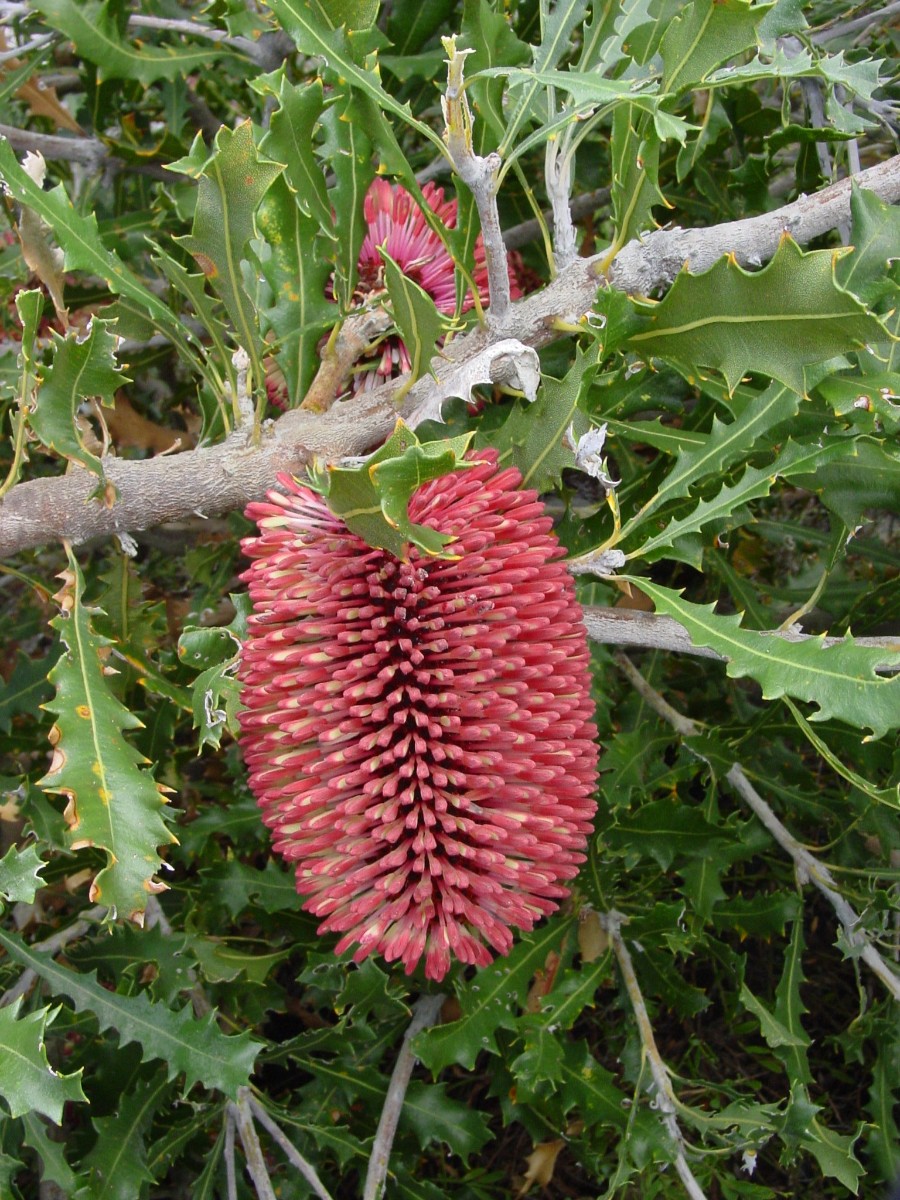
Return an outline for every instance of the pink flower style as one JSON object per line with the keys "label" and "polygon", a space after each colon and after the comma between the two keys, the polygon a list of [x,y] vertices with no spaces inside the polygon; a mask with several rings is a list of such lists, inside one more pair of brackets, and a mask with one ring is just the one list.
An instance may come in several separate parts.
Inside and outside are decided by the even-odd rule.
{"label": "pink flower style", "polygon": [[423,958],[426,977],[440,981],[453,961],[482,966],[511,949],[514,929],[529,930],[565,898],[583,857],[594,811],[597,759],[585,630],[561,549],[535,492],[521,489],[516,469],[498,470],[495,451],[485,451],[466,469],[425,484],[411,497],[410,518],[454,536],[453,558],[428,558],[412,548],[407,562],[365,544],[314,493],[282,474],[282,489],[247,507],[260,532],[243,543],[252,564],[244,574],[254,606],[238,672],[244,688],[240,740],[253,788],[277,852],[296,865],[297,887],[323,934],[340,934],[336,953],[354,946],[356,962],[375,952],[403,964],[409,975]]}

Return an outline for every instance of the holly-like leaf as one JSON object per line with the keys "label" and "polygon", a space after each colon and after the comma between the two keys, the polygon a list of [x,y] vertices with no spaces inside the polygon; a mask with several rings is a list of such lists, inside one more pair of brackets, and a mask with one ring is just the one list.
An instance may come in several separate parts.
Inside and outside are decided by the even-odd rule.
{"label": "holly-like leaf", "polygon": [[797,476],[797,483],[820,496],[823,503],[837,514],[850,530],[864,521],[868,510],[876,509],[896,511],[900,494],[900,458],[893,449],[865,438],[858,438],[852,445],[852,455],[842,456],[817,468],[814,474]]}
{"label": "holly-like leaf", "polygon": [[552,919],[536,931],[523,937],[506,958],[500,959],[479,971],[472,980],[461,985],[458,995],[462,1011],[460,1019],[423,1032],[415,1040],[415,1050],[418,1057],[435,1073],[455,1062],[471,1071],[480,1052],[499,1054],[495,1035],[499,1029],[517,1030],[517,1009],[523,1004],[527,990],[536,971],[545,965],[549,953],[556,952],[575,927],[575,917],[567,916]]}
{"label": "holly-like leaf", "polygon": [[23,1114],[22,1119],[24,1133],[23,1142],[34,1149],[40,1159],[41,1181],[56,1183],[66,1196],[74,1195],[78,1184],[78,1180],[65,1157],[64,1146],[51,1138],[49,1127],[36,1111]]}
{"label": "holly-like leaf", "polygon": [[208,70],[212,63],[224,56],[233,57],[233,53],[228,47],[205,41],[199,47],[189,48],[180,43],[159,48],[143,41],[138,47],[123,39],[115,13],[118,8],[107,0],[36,0],[35,8],[42,13],[50,25],[74,43],[79,53],[98,66],[101,78],[134,79],[146,86],[159,79],[180,79],[197,70]]}
{"label": "holly-like leaf", "polygon": [[471,439],[471,434],[441,441],[420,443],[413,432],[399,421],[392,437],[360,467],[352,468],[333,467],[320,481],[330,507],[347,525],[370,545],[384,548],[399,558],[405,558],[411,543],[433,557],[442,554],[446,549],[452,558],[452,538],[431,528],[411,522],[407,513],[410,497],[422,484],[471,465],[464,457]]}
{"label": "holly-like leaf", "polygon": [[282,165],[264,158],[255,146],[251,122],[245,120],[233,131],[223,125],[216,137],[213,154],[200,171],[199,192],[191,234],[177,239],[194,257],[212,287],[221,298],[233,323],[238,344],[250,355],[257,384],[263,380],[261,336],[254,298],[246,291],[241,263],[246,259],[248,243],[255,233],[255,213],[272,183],[283,171]]}
{"label": "holly-like leaf", "polygon": [[412,1126],[423,1149],[435,1142],[442,1142],[465,1162],[493,1137],[484,1115],[463,1102],[447,1095],[445,1084],[432,1084],[419,1080],[413,1080],[408,1087],[402,1111],[402,1119]]}
{"label": "holly-like leaf", "polygon": [[65,1076],[57,1073],[48,1062],[45,1046],[45,1031],[59,1013],[59,1009],[42,1008],[18,1017],[24,998],[20,998],[0,1010],[0,1093],[14,1118],[35,1111],[42,1113],[55,1123],[60,1124],[64,1104],[68,1101],[86,1101],[81,1085],[82,1070]]}
{"label": "holly-like leaf", "polygon": [[795,1033],[767,1009],[765,1005],[752,994],[745,984],[741,984],[739,1000],[759,1021],[761,1033],[768,1046],[777,1050],[786,1047],[805,1047],[808,1043],[808,1039],[800,1033]]}
{"label": "holly-like leaf", "polygon": [[139,1043],[143,1061],[160,1058],[166,1065],[168,1079],[184,1073],[186,1093],[198,1082],[235,1098],[239,1088],[247,1085],[260,1044],[252,1041],[248,1032],[227,1036],[219,1029],[214,1011],[201,1019],[194,1019],[190,1006],[176,1011],[161,1003],[150,1002],[145,993],[128,996],[109,991],[98,982],[95,974],[78,974],[59,965],[52,956],[36,950],[0,928],[0,944],[20,964],[35,971],[55,993],[68,996],[77,1012],[91,1012],[96,1018],[101,1030],[113,1029],[118,1033],[120,1044]]}
{"label": "holly-like leaf", "polygon": [[541,389],[537,399],[527,406],[517,406],[499,431],[476,440],[476,447],[489,443],[498,450],[500,465],[518,467],[522,475],[522,485],[542,492],[557,487],[562,469],[575,465],[574,448],[566,434],[570,425],[574,425],[574,433],[578,436],[585,432],[589,422],[578,412],[579,401],[584,398],[595,376],[598,364],[598,349],[595,344],[586,352],[577,349],[575,362],[562,380],[543,375]]}
{"label": "holly-like leaf", "polygon": [[643,355],[660,356],[675,365],[687,378],[695,378],[698,366],[720,371],[732,393],[748,371],[765,373],[799,394],[805,394],[804,368],[872,342],[885,341],[888,335],[883,323],[835,282],[835,265],[840,255],[827,250],[805,253],[785,234],[773,259],[759,272],[746,272],[731,255],[718,261],[707,271],[697,275],[682,270],[662,302],[641,306],[647,315],[647,328],[631,336],[627,344]]}
{"label": "holly-like leaf", "polygon": [[887,271],[888,264],[900,258],[900,207],[885,203],[872,192],[853,183],[851,194],[852,240],[853,252],[837,260],[836,278],[841,287],[852,293],[869,306],[876,303],[891,291],[894,286]]}
{"label": "holly-like leaf", "polygon": [[178,643],[178,656],[185,664],[201,673],[194,682],[192,696],[194,727],[200,730],[198,754],[207,743],[218,749],[224,733],[236,736],[238,727],[237,717],[240,707],[240,688],[235,677],[242,638],[246,632],[246,622],[250,604],[249,597],[245,595],[232,595],[237,614],[228,626],[214,627],[189,626],[184,629]]}
{"label": "holly-like leaf", "polygon": [[[108,407],[113,406],[115,390],[128,380],[118,368],[115,356],[116,338],[113,328],[114,323],[95,316],[91,320],[88,336],[80,339],[71,333],[64,338],[53,332],[54,357],[37,392],[35,407],[27,419],[36,437],[49,449],[79,463],[94,473],[103,484],[105,480],[102,460],[87,449],[75,420],[79,407],[88,399],[97,398]],[[114,493],[109,485],[105,489],[106,503],[113,503]]]}
{"label": "holly-like leaf", "polygon": [[55,598],[62,612],[52,623],[59,633],[65,649],[49,676],[57,694],[45,707],[57,717],[51,736],[53,759],[40,785],[47,791],[66,796],[67,841],[72,849],[92,845],[106,851],[107,864],[97,875],[91,889],[92,900],[104,904],[120,916],[141,921],[149,895],[163,887],[153,879],[161,860],[156,847],[176,841],[161,817],[165,801],[158,786],[142,765],[147,761],[124,738],[125,731],[143,727],[141,722],[113,696],[106,679],[109,640],[96,631],[91,620],[98,612],[84,605],[84,578],[70,549],[68,569],[62,573],[63,587]]}
{"label": "holly-like leaf", "polygon": [[404,275],[402,269],[390,256],[383,246],[378,248],[385,266],[385,282],[391,302],[391,312],[409,356],[411,365],[410,386],[430,367],[431,358],[436,354],[439,341],[449,328],[451,323],[437,308],[431,296],[413,280]]}
{"label": "holly-like leaf", "polygon": [[37,716],[40,704],[50,696],[52,689],[46,677],[56,658],[56,652],[52,651],[45,659],[31,659],[18,649],[14,667],[5,685],[0,686],[0,730],[9,734],[14,716],[22,714]]}
{"label": "holly-like leaf", "polygon": [[685,600],[678,593],[640,578],[632,581],[651,597],[658,612],[674,617],[688,629],[694,644],[713,648],[728,659],[727,672],[732,677],[750,676],[760,684],[765,700],[785,695],[819,705],[811,719],[818,722],[834,716],[879,737],[900,726],[900,676],[878,676],[876,667],[900,663],[900,651],[860,646],[849,635],[836,645],[824,647],[822,636],[792,643],[773,635],[742,629],[740,614],[716,615],[713,605],[698,605]]}
{"label": "holly-like leaf", "polygon": [[751,4],[750,0],[694,0],[690,4],[681,6],[681,10],[670,23],[662,40],[660,49],[663,65],[662,91],[675,93],[700,85],[715,68],[756,45],[758,41],[758,26],[774,4]]}
{"label": "holly-like leaf", "polygon": [[0,861],[0,895],[10,902],[33,903],[36,892],[46,884],[39,872],[46,866],[36,846],[31,845],[23,849],[11,846]]}

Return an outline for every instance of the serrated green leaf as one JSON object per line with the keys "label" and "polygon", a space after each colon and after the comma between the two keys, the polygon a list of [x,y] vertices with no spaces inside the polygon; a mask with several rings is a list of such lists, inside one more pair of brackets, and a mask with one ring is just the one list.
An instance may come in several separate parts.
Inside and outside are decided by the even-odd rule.
{"label": "serrated green leaf", "polygon": [[324,482],[329,507],[355,532],[371,546],[384,548],[399,558],[406,558],[410,543],[432,556],[440,555],[447,546],[452,557],[452,538],[431,528],[411,522],[408,515],[408,504],[414,492],[424,483],[473,464],[464,459],[472,434],[465,434],[453,439],[420,443],[413,432],[400,421],[389,440],[359,468],[330,467]]}
{"label": "serrated green leaf", "polygon": [[530,404],[517,406],[499,431],[476,439],[476,448],[489,443],[497,449],[501,466],[517,466],[522,475],[522,486],[533,488],[540,492],[551,490],[558,485],[562,468],[574,465],[574,448],[569,445],[566,437],[569,426],[574,423],[576,437],[585,431],[588,422],[578,420],[578,406],[592,383],[598,364],[599,348],[595,344],[584,353],[577,347],[575,362],[561,381],[544,375],[538,398]]}
{"label": "serrated green leaf", "polygon": [[900,783],[882,789],[874,787],[871,782],[854,771],[837,757],[823,739],[819,737],[789,698],[784,697],[784,701],[801,731],[823,760],[829,764],[835,772],[872,799],[900,811]]}
{"label": "serrated green leaf", "polygon": [[616,1085],[612,1074],[598,1063],[584,1040],[563,1042],[561,1081],[558,1088],[565,1113],[576,1107],[588,1120],[600,1126],[611,1126],[623,1131],[627,1121],[626,1106],[628,1099]]}
{"label": "serrated green leaf", "polygon": [[871,191],[860,188],[854,181],[851,192],[851,235],[853,252],[839,259],[836,268],[836,279],[840,286],[871,307],[885,296],[893,286],[887,271],[888,264],[900,258],[900,209],[895,205],[885,203]]}
{"label": "serrated green leaf", "polygon": [[861,1129],[852,1135],[841,1135],[823,1125],[814,1117],[808,1127],[806,1136],[801,1139],[801,1144],[816,1160],[822,1173],[828,1177],[836,1178],[854,1195],[858,1194],[860,1180],[865,1174],[864,1168],[853,1152],[853,1148],[860,1135]]}
{"label": "serrated green leaf", "polygon": [[728,841],[730,835],[724,830],[710,823],[698,808],[685,805],[677,799],[664,799],[643,804],[636,811],[620,816],[615,826],[605,832],[606,844],[612,849],[650,855],[664,870],[668,870],[677,856],[700,857],[716,853],[718,843]]}
{"label": "serrated green leaf", "polygon": [[80,1170],[89,1172],[89,1183],[75,1193],[75,1200],[134,1200],[143,1193],[145,1183],[152,1182],[153,1177],[148,1168],[145,1134],[154,1116],[171,1090],[166,1073],[161,1071],[156,1077],[124,1092],[119,1099],[117,1110],[113,1116],[93,1118],[97,1138],[94,1147],[81,1161]]}
{"label": "serrated green leaf", "polygon": [[824,464],[808,477],[798,476],[797,483],[820,496],[823,504],[837,514],[850,530],[863,522],[869,509],[881,509],[894,513],[900,505],[900,458],[887,447],[862,437],[853,443],[852,456],[844,456],[836,461]]}
{"label": "serrated green leaf", "polygon": [[689,495],[692,487],[701,480],[711,475],[719,475],[749,452],[767,430],[795,415],[799,407],[800,399],[796,392],[773,382],[757,399],[746,405],[738,418],[726,425],[714,416],[710,433],[702,438],[702,444],[681,449],[673,469],[669,472],[658,490],[624,526],[621,534],[622,540],[652,513],[668,501]]}
{"label": "serrated green leaf", "polygon": [[128,996],[109,991],[98,982],[95,974],[81,975],[59,965],[52,956],[35,950],[0,928],[0,943],[15,960],[36,972],[54,992],[68,997],[77,1012],[91,1012],[102,1030],[115,1029],[121,1046],[136,1042],[141,1048],[143,1061],[160,1058],[165,1064],[169,1080],[182,1072],[185,1076],[185,1093],[199,1081],[206,1087],[220,1090],[233,1099],[240,1087],[246,1086],[261,1044],[252,1041],[247,1031],[234,1035],[225,1035],[219,1030],[214,1011],[201,1019],[194,1019],[190,1007],[175,1011],[161,1003],[151,1002],[144,993]]}
{"label": "serrated green leaf", "polygon": [[54,357],[37,392],[35,407],[28,415],[28,422],[37,438],[49,449],[79,463],[95,474],[101,482],[105,482],[102,460],[87,450],[74,419],[80,407],[89,398],[99,398],[106,407],[113,406],[115,390],[129,381],[119,369],[115,358],[116,336],[113,330],[114,323],[95,316],[91,321],[88,336],[80,339],[74,332],[63,338],[54,332],[52,338]]}
{"label": "serrated green leaf", "polygon": [[660,147],[660,138],[647,114],[636,105],[623,103],[616,108],[613,115],[611,142],[611,196],[615,233],[613,249],[617,250],[645,230],[656,224],[652,217],[652,208],[657,205],[665,206],[666,202],[658,183]]}
{"label": "serrated green leaf", "polygon": [[376,72],[367,66],[360,66],[358,60],[359,51],[355,49],[352,35],[333,24],[320,0],[267,0],[269,6],[302,53],[323,58],[328,67],[351,86],[370,96],[384,111],[389,112],[414,129],[437,148],[443,157],[446,152],[440,137],[427,125],[413,117],[409,105],[398,101],[384,89]]}
{"label": "serrated green leaf", "polygon": [[55,1123],[60,1124],[64,1104],[68,1101],[88,1101],[81,1088],[82,1070],[65,1076],[57,1073],[48,1062],[45,1046],[45,1031],[59,1013],[59,1009],[44,1008],[18,1017],[23,1001],[22,997],[0,1010],[0,1093],[14,1118],[30,1112],[42,1113]]}
{"label": "serrated green leaf", "polygon": [[770,4],[751,4],[749,0],[692,0],[671,22],[662,41],[660,49],[663,65],[662,90],[675,93],[700,85],[716,67],[757,45],[760,22],[774,6]]}
{"label": "serrated green leaf", "polygon": [[14,198],[34,211],[53,229],[54,235],[65,254],[64,268],[68,271],[83,271],[103,279],[114,293],[127,298],[174,342],[188,361],[195,362],[197,357],[189,348],[188,340],[178,316],[158,297],[138,280],[117,255],[107,249],[101,239],[94,213],[85,218],[76,212],[61,185],[50,191],[45,191],[35,183],[19,164],[9,143],[0,137],[0,175]]}
{"label": "serrated green leaf", "polygon": [[254,142],[250,120],[243,122],[233,131],[224,125],[216,136],[213,153],[201,171],[198,197],[191,234],[174,239],[192,254],[212,287],[221,298],[233,323],[238,344],[250,355],[256,384],[263,380],[261,333],[255,309],[255,298],[247,294],[240,262],[246,258],[248,244],[255,233],[255,214],[270,185],[282,172],[284,166],[262,157]]}
{"label": "serrated green leaf", "polygon": [[439,312],[431,296],[413,280],[404,275],[402,269],[381,245],[378,249],[385,266],[385,282],[391,303],[391,312],[410,359],[410,386],[429,368],[432,357],[437,353],[438,343],[450,326],[448,319]]}
{"label": "serrated green leaf", "polygon": [[840,256],[829,250],[805,252],[786,234],[772,260],[761,271],[747,272],[730,256],[719,260],[708,271],[695,275],[682,270],[664,299],[654,306],[642,306],[647,315],[647,328],[631,336],[627,344],[643,355],[657,355],[673,363],[687,378],[695,378],[699,366],[721,371],[732,393],[748,370],[765,373],[799,394],[805,394],[804,368],[872,342],[884,341],[888,333],[881,321],[834,281],[835,265]]}
{"label": "serrated green leaf", "polygon": [[765,468],[747,468],[736,484],[723,486],[715,496],[699,502],[687,516],[674,516],[659,533],[651,537],[638,548],[626,553],[629,559],[639,557],[652,561],[667,553],[673,557],[677,541],[697,532],[715,521],[724,521],[729,528],[747,519],[741,508],[751,500],[767,496],[778,477],[800,479],[811,470],[820,471],[834,459],[852,455],[853,443],[833,441],[809,446],[788,441],[774,462]]}
{"label": "serrated green leaf", "polygon": [[38,716],[41,704],[53,692],[47,676],[55,661],[55,648],[44,658],[31,659],[18,648],[16,654],[15,665],[6,683],[0,689],[0,730],[9,734],[14,716],[21,715]]}
{"label": "serrated green leaf", "polygon": [[695,644],[713,648],[728,659],[727,672],[732,677],[750,676],[761,685],[763,698],[772,699],[785,695],[819,705],[811,719],[815,721],[836,717],[862,729],[871,729],[876,738],[900,725],[900,677],[879,677],[875,668],[900,662],[900,652],[857,645],[850,636],[835,645],[825,648],[820,637],[794,643],[760,632],[742,629],[740,614],[716,615],[713,605],[698,605],[685,600],[678,593],[641,579],[632,580],[652,598],[657,611],[673,617],[687,627]]}
{"label": "serrated green leaf", "polygon": [[69,567],[61,576],[65,584],[56,597],[62,613],[50,623],[58,630],[65,649],[49,676],[57,694],[45,707],[57,717],[51,736],[54,752],[49,771],[39,783],[46,791],[66,796],[67,839],[71,847],[95,846],[107,852],[107,865],[98,874],[92,886],[92,898],[124,917],[139,918],[155,885],[152,880],[161,861],[156,847],[176,841],[162,819],[164,800],[159,787],[143,767],[146,759],[125,740],[123,732],[143,727],[140,721],[115,698],[104,675],[109,640],[96,632],[91,622],[97,611],[84,606],[84,580],[74,555],[68,550]]}
{"label": "serrated green leaf", "polygon": [[73,1195],[78,1185],[78,1180],[65,1157],[65,1147],[51,1138],[45,1121],[35,1112],[26,1112],[21,1118],[24,1131],[23,1143],[33,1148],[39,1157],[41,1165],[40,1170],[42,1182],[56,1183],[66,1196]]}
{"label": "serrated green leaf", "polygon": [[234,918],[251,905],[261,907],[263,911],[270,914],[286,911],[300,911],[304,899],[297,893],[293,871],[270,859],[262,870],[231,860],[204,870],[202,875],[210,880],[213,892]]}
{"label": "serrated green leaf", "polygon": [[436,1141],[446,1145],[465,1162],[492,1138],[492,1133],[483,1114],[448,1095],[444,1084],[431,1084],[414,1079],[408,1087],[404,1102],[401,1119],[408,1122],[414,1130],[423,1149]]}
{"label": "serrated green leaf", "polygon": [[802,1015],[807,1011],[800,994],[800,987],[804,980],[802,965],[802,956],[805,945],[802,917],[793,921],[791,939],[785,954],[784,964],[781,977],[776,988],[775,1019],[790,1032],[794,1040],[784,1045],[779,1056],[784,1063],[792,1083],[798,1082],[808,1084],[813,1082],[806,1051],[812,1042],[802,1025]]}
{"label": "serrated green leaf", "polygon": [[368,227],[364,212],[365,198],[374,176],[371,141],[364,123],[355,118],[352,96],[330,106],[322,115],[321,124],[326,136],[321,150],[333,173],[335,182],[328,195],[333,207],[335,237],[340,249],[334,263],[334,291],[343,310],[347,311],[353,307],[357,281],[359,255]]}
{"label": "serrated green leaf", "polygon": [[498,1055],[496,1036],[499,1029],[515,1030],[517,1026],[514,1009],[521,1005],[535,971],[544,966],[549,953],[556,951],[574,928],[575,917],[567,916],[553,919],[536,931],[523,937],[506,958],[499,960],[477,972],[474,978],[461,986],[459,997],[462,1013],[460,1019],[423,1032],[413,1041],[416,1054],[435,1074],[453,1062],[472,1070],[478,1054],[484,1051]]}
{"label": "serrated green leaf", "polygon": [[46,884],[39,874],[45,865],[36,846],[31,845],[23,849],[11,846],[0,861],[0,894],[10,902],[33,903],[36,892]]}
{"label": "serrated green leaf", "polygon": [[132,45],[121,36],[110,0],[35,0],[35,8],[42,13],[50,25],[62,33],[74,43],[79,53],[98,66],[101,78],[135,79],[146,86],[160,79],[171,80],[184,77],[194,71],[208,70],[213,62],[225,56],[233,58],[233,52],[226,47],[205,41],[197,48],[188,49],[179,43],[173,46],[157,47],[143,41],[139,47]]}
{"label": "serrated green leaf", "polygon": [[891,1021],[889,1027],[877,1044],[878,1053],[872,1072],[872,1078],[866,1108],[872,1119],[873,1132],[869,1144],[869,1149],[880,1170],[881,1177],[886,1181],[895,1178],[900,1170],[900,1132],[895,1115],[897,1094],[900,1089],[900,1043],[895,1022]]}

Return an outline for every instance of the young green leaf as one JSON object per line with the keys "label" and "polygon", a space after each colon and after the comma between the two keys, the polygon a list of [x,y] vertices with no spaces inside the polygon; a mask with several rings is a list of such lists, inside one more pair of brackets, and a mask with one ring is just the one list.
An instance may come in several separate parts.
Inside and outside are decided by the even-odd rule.
{"label": "young green leaf", "polygon": [[0,1093],[14,1118],[33,1111],[41,1112],[58,1125],[61,1121],[63,1106],[68,1101],[87,1101],[81,1086],[81,1070],[68,1075],[61,1075],[52,1068],[47,1058],[45,1046],[45,1031],[59,1013],[59,1009],[42,1008],[18,1017],[23,1001],[21,997],[0,1010]]}
{"label": "young green leaf", "polygon": [[40,785],[47,791],[66,796],[67,835],[71,849],[92,845],[106,851],[107,864],[98,874],[91,888],[92,900],[105,904],[119,916],[141,921],[149,895],[163,887],[153,879],[161,861],[156,847],[177,841],[164,823],[162,790],[143,767],[146,759],[125,740],[124,731],[143,727],[141,722],[113,696],[106,679],[109,640],[96,632],[91,621],[97,612],[84,605],[84,580],[77,561],[69,549],[67,570],[62,573],[63,587],[55,598],[62,612],[51,624],[58,630],[65,649],[49,676],[57,695],[44,706],[57,717],[51,736],[53,759]]}
{"label": "young green leaf", "polygon": [[438,351],[438,343],[452,323],[439,312],[432,297],[413,280],[407,277],[382,245],[378,249],[384,263],[386,285],[391,304],[391,312],[410,359],[410,386],[430,367],[431,359]]}

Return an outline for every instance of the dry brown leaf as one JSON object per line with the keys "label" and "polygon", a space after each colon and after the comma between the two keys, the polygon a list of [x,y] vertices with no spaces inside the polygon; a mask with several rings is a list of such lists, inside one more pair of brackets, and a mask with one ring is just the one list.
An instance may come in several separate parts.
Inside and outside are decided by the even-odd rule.
{"label": "dry brown leaf", "polygon": [[118,448],[136,448],[156,454],[169,452],[175,449],[187,449],[193,445],[194,439],[189,432],[173,430],[160,426],[137,411],[123,392],[118,391],[113,409],[104,409],[103,416],[113,444]]}
{"label": "dry brown leaf", "polygon": [[[14,95],[25,103],[34,115],[49,118],[58,129],[65,129],[74,133],[84,134],[84,131],[61,102],[54,87],[44,85],[39,76],[35,74],[20,87]],[[21,59],[9,59],[0,66],[0,77],[21,67]],[[0,29],[0,50],[5,50],[9,48],[5,30]]]}
{"label": "dry brown leaf", "polygon": [[548,1142],[537,1144],[527,1160],[527,1167],[521,1187],[517,1193],[517,1197],[524,1197],[536,1184],[545,1188],[552,1180],[558,1155],[565,1144],[563,1138]]}
{"label": "dry brown leaf", "polygon": [[591,909],[585,908],[580,915],[578,930],[578,943],[583,962],[588,963],[596,961],[605,953],[609,945],[609,938],[606,930],[602,927],[598,913]]}

